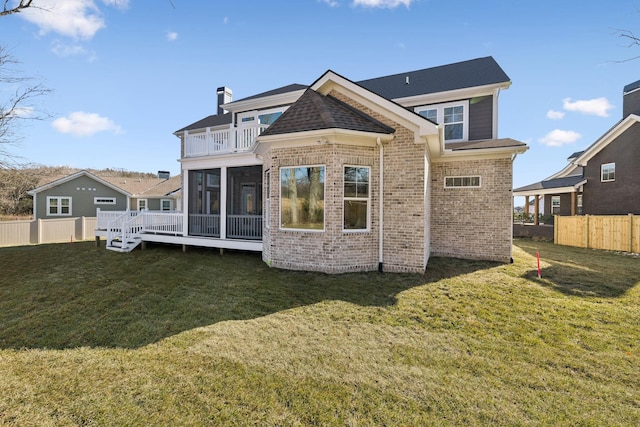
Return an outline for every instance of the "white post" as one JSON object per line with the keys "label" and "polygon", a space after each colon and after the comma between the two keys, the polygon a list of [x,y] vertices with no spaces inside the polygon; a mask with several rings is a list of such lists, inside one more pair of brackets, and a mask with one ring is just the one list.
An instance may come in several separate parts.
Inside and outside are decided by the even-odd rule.
{"label": "white post", "polygon": [[227,205],[227,167],[223,166],[220,171],[221,175],[220,184],[220,238],[222,239],[226,239]]}
{"label": "white post", "polygon": [[183,220],[182,235],[187,237],[188,233],[188,201],[190,196],[188,182],[189,170],[182,169],[182,212]]}

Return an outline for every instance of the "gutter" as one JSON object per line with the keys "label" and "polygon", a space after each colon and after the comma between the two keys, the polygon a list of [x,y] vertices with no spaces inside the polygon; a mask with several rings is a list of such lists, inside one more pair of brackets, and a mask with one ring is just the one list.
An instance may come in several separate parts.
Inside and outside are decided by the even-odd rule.
{"label": "gutter", "polygon": [[383,246],[384,240],[383,236],[384,226],[384,220],[383,198],[383,194],[384,186],[383,188],[384,176],[384,164],[383,160],[384,156],[384,151],[383,146],[381,142],[381,138],[379,136],[376,141],[379,148],[379,237],[378,270],[381,274],[383,271]]}

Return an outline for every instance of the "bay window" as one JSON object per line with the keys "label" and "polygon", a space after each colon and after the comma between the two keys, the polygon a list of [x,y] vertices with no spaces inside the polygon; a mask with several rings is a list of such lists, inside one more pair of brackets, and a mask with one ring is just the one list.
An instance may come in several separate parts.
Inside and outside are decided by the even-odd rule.
{"label": "bay window", "polygon": [[324,200],[325,166],[302,166],[300,167],[281,167],[280,172],[280,228],[285,229],[314,230],[324,230]]}

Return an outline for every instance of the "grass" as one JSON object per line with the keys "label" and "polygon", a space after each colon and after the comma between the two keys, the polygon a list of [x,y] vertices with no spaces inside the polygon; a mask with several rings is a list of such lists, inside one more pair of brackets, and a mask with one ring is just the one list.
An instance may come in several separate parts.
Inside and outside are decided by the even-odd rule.
{"label": "grass", "polygon": [[[269,269],[256,254],[191,250],[185,254],[176,247],[156,246],[129,254],[113,253],[86,243],[0,248],[0,424],[7,425],[424,425],[640,425],[640,260],[633,256],[519,239],[514,246],[514,265],[432,258],[425,275],[367,274],[326,275]],[[542,279],[537,278],[535,253],[541,253]]]}

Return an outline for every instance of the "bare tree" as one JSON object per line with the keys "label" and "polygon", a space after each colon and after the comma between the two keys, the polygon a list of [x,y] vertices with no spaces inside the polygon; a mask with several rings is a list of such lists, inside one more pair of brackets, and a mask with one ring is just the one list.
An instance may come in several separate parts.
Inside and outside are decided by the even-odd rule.
{"label": "bare tree", "polygon": [[42,120],[49,116],[44,113],[37,111],[32,104],[35,98],[50,93],[50,90],[39,83],[34,82],[33,78],[22,75],[21,71],[16,67],[20,63],[12,57],[3,46],[0,46],[0,85],[6,89],[1,92],[6,93],[6,97],[0,98],[0,167],[6,166],[8,161],[13,158],[5,147],[12,144],[17,144],[20,140],[16,131],[25,120]]}
{"label": "bare tree", "polygon": [[18,4],[13,7],[9,7],[9,0],[4,0],[4,6],[2,11],[0,11],[0,16],[10,15],[11,14],[18,13],[23,10],[27,8],[31,7],[32,1],[34,0],[21,0]]}
{"label": "bare tree", "polygon": [[[617,30],[613,33],[625,41],[625,47],[629,47],[628,48],[640,46],[640,36],[636,36],[632,31],[626,30]],[[615,62],[626,62],[640,58],[640,55],[636,55],[636,56]]]}

